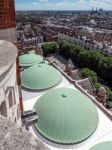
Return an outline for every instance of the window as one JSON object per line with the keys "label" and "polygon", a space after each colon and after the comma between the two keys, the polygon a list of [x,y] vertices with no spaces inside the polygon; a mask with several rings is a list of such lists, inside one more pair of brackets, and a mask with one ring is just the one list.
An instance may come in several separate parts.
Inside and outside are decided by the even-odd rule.
{"label": "window", "polygon": [[17,119],[21,118],[20,117],[20,106],[18,104],[17,111]]}
{"label": "window", "polygon": [[6,101],[5,101],[1,103],[1,108],[0,106],[1,114],[2,115],[4,115],[2,116],[7,117],[7,112]]}
{"label": "window", "polygon": [[15,123],[17,123],[17,119],[15,117]]}
{"label": "window", "polygon": [[12,107],[13,105],[13,98],[12,91],[10,91],[9,94],[8,98],[9,100],[9,107]]}

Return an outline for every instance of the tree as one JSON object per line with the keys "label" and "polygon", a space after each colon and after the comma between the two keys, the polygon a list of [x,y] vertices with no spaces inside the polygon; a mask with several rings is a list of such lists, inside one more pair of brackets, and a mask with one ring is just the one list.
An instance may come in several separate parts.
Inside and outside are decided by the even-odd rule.
{"label": "tree", "polygon": [[90,68],[96,72],[98,73],[98,66],[99,62],[103,57],[104,59],[104,55],[98,52],[90,51],[91,56],[90,60],[91,58],[91,64]]}
{"label": "tree", "polygon": [[81,70],[81,74],[83,78],[85,78],[90,77],[93,83],[94,84],[98,82],[96,81],[98,81],[96,72],[93,71],[88,68],[83,68],[85,69]]}
{"label": "tree", "polygon": [[110,91],[108,95],[108,101],[111,101],[112,103],[112,91]]}
{"label": "tree", "polygon": [[112,57],[107,57],[100,53],[96,51],[90,51],[85,49],[84,47],[75,45],[70,43],[66,41],[63,41],[59,42],[59,50],[60,54],[64,56],[66,58],[71,58],[73,62],[79,64],[77,65],[84,68],[88,68],[92,70],[93,70],[98,73],[99,77],[100,77],[105,80],[109,83],[112,83]]}
{"label": "tree", "polygon": [[99,61],[98,67],[99,71],[101,77],[109,82],[112,82],[112,57],[105,57],[103,58]]}
{"label": "tree", "polygon": [[79,59],[79,53],[85,50],[83,49],[79,46],[74,46],[72,50],[71,51],[71,58],[74,63],[78,63],[79,62],[78,57]]}
{"label": "tree", "polygon": [[86,67],[91,68],[91,53],[88,53],[88,51],[81,51],[78,56],[79,63],[81,66],[82,67]]}
{"label": "tree", "polygon": [[95,84],[94,82],[95,89],[98,91],[100,88],[101,87],[103,86],[99,83],[97,81]]}
{"label": "tree", "polygon": [[55,42],[48,42],[42,45],[42,47],[44,56],[48,56],[47,55],[56,53],[57,49],[57,43]]}
{"label": "tree", "polygon": [[109,89],[111,88],[105,87],[107,92],[107,103],[106,107],[108,108],[112,108],[112,91]]}
{"label": "tree", "polygon": [[59,44],[59,48],[60,54],[64,56],[64,57],[68,59],[69,58],[71,57],[71,53],[73,48],[74,48],[74,45],[70,43],[67,41],[60,41]]}

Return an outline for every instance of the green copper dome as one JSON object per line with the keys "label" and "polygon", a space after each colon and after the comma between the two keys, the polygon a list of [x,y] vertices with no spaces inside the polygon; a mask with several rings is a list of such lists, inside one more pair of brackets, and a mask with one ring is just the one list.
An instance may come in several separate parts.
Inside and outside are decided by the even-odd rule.
{"label": "green copper dome", "polygon": [[38,121],[35,125],[36,128],[39,132],[41,134],[48,139],[55,142],[65,144],[69,144],[78,143],[83,141],[90,137],[96,129],[98,124],[98,115],[97,110],[93,102],[87,97],[80,92],[73,89],[67,88],[60,88],[51,91],[42,96],[36,103],[34,107],[34,108],[38,114]]}
{"label": "green copper dome", "polygon": [[112,150],[112,141],[110,141],[106,142],[100,143],[92,147],[90,150]]}
{"label": "green copper dome", "polygon": [[30,67],[22,72],[21,76],[22,86],[28,89],[33,90],[42,90],[53,87],[54,86],[60,82],[62,78],[62,76],[60,72],[53,67],[49,65],[45,64],[38,64],[40,65],[35,65],[31,67]]}
{"label": "green copper dome", "polygon": [[43,61],[43,57],[39,55],[31,53],[29,54],[27,54],[19,56],[19,62],[20,66],[27,67],[32,66],[32,65],[41,63]]}

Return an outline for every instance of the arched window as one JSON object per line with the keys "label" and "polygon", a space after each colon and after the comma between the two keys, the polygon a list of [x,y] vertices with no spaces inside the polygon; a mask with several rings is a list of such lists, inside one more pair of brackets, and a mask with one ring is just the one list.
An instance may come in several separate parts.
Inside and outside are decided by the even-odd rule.
{"label": "arched window", "polygon": [[13,105],[13,98],[12,91],[10,91],[8,96],[9,102],[9,107],[12,107]]}
{"label": "arched window", "polygon": [[17,91],[17,85],[15,85],[15,89],[13,89],[13,94],[14,104],[16,104],[16,100],[15,91]]}
{"label": "arched window", "polygon": [[20,106],[18,104],[17,111],[17,119],[21,118],[20,117]]}
{"label": "arched window", "polygon": [[17,123],[17,119],[15,117],[15,123]]}
{"label": "arched window", "polygon": [[1,114],[2,115],[4,115],[2,116],[7,117],[7,112],[6,101],[5,101],[1,103],[1,108],[0,106]]}

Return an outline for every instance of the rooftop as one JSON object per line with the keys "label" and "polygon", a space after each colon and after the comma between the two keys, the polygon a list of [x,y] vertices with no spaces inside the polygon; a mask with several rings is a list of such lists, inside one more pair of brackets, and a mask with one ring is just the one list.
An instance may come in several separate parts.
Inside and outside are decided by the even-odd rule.
{"label": "rooftop", "polygon": [[39,55],[32,53],[28,53],[30,54],[27,54],[19,56],[19,58],[20,66],[24,67],[28,67],[33,65],[38,64],[42,62],[43,62],[43,57]]}
{"label": "rooftop", "polygon": [[0,117],[0,150],[13,150],[11,149],[16,150],[49,150],[43,143],[38,140],[27,131],[25,129],[19,128],[13,123],[7,119],[1,116]]}
{"label": "rooftop", "polygon": [[[61,149],[62,150],[66,149],[75,150],[84,150],[84,147],[87,150],[88,150],[93,146],[104,141],[110,141],[112,138],[112,122],[109,117],[106,109],[102,106],[96,101],[95,100],[94,97],[89,95],[89,97],[91,97],[90,101],[95,101],[95,102],[99,118],[99,121],[98,126],[96,130],[89,138],[82,142],[77,144],[58,144],[49,140],[43,136],[38,131],[31,127],[30,126],[29,130],[36,138],[40,140],[44,143],[52,150],[57,150]],[[22,93],[24,101],[24,110],[28,110],[33,109],[35,105],[40,98],[42,96],[48,92],[49,92],[56,89],[61,88],[72,88],[74,91],[79,92],[78,88],[73,84],[63,76],[63,78],[61,82],[56,86],[52,88],[44,90],[45,91],[40,91],[36,92],[32,91],[25,91],[25,89],[22,89]],[[80,110],[81,112],[81,107]],[[98,105],[96,104],[98,103]]]}
{"label": "rooftop", "polygon": [[92,147],[90,150],[111,150],[112,148],[112,141],[105,141],[107,142],[100,143]]}
{"label": "rooftop", "polygon": [[80,92],[70,88],[60,88],[51,91],[40,97],[34,107],[37,112],[39,119],[38,117],[38,122],[36,123],[36,127],[39,132],[45,137],[50,140],[58,143],[69,144],[77,143],[81,142],[85,140],[96,130],[98,123],[98,115],[97,110],[93,102],[87,97]]}
{"label": "rooftop", "polygon": [[21,76],[22,86],[27,89],[32,90],[42,90],[50,88],[56,85],[61,81],[62,77],[61,73],[53,67],[49,65],[45,64],[38,64],[40,65],[35,65],[29,68],[24,70],[21,74]]}

